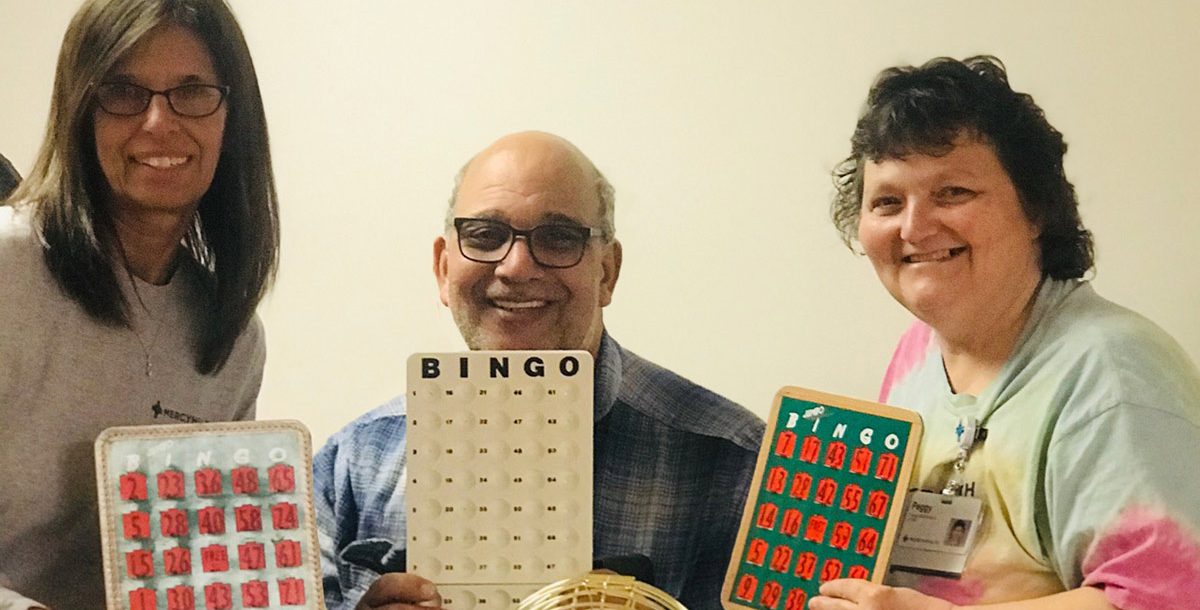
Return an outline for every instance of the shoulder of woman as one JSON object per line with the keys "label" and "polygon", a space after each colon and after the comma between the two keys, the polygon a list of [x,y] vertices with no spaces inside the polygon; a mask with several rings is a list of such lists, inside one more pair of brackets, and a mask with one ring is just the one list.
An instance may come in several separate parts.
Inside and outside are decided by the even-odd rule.
{"label": "shoulder of woman", "polygon": [[53,279],[46,266],[43,249],[37,234],[31,223],[29,211],[0,205],[0,277],[4,277],[7,288],[23,287],[27,293],[29,288],[39,284],[53,283]]}
{"label": "shoulder of woman", "polygon": [[18,256],[22,250],[37,250],[35,234],[30,223],[28,212],[6,205],[0,205],[0,255],[7,259],[12,256]]}
{"label": "shoulder of woman", "polygon": [[236,341],[230,357],[231,362],[235,360],[245,363],[253,370],[257,370],[261,372],[266,360],[266,347],[264,325],[256,312],[250,319]]}
{"label": "shoulder of woman", "polygon": [[1142,315],[1098,296],[1088,286],[1081,286],[1086,292],[1076,291],[1064,312],[1052,324],[1042,349],[1051,363],[1074,381],[1079,393],[1090,397],[1081,416],[1093,417],[1108,409],[1123,405],[1140,405],[1174,413],[1200,410],[1200,372],[1180,345],[1159,326]]}
{"label": "shoulder of woman", "polygon": [[1161,366],[1179,358],[1183,354],[1179,344],[1162,328],[1141,314],[1099,296],[1085,281],[1063,301],[1063,313],[1053,321],[1052,339],[1061,347],[1070,347],[1081,356],[1100,359],[1096,364],[1107,364],[1123,370],[1142,370],[1149,366]]}
{"label": "shoulder of woman", "polygon": [[248,322],[239,340],[247,342],[254,346],[255,352],[265,354],[265,328],[263,323],[259,314],[255,313]]}

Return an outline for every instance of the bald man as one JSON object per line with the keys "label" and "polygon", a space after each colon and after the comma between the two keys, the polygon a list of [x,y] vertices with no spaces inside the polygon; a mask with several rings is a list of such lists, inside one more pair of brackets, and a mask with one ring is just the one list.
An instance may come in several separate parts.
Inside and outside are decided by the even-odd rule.
{"label": "bald man", "polygon": [[[574,349],[590,351],[596,364],[594,395],[594,558],[645,556],[655,584],[694,610],[721,607],[719,595],[763,432],[764,422],[747,410],[622,348],[605,330],[601,310],[611,302],[622,263],[621,244],[615,240],[612,187],[579,148],[557,136],[535,131],[505,136],[472,158],[458,174],[443,233],[434,240],[434,270],[442,301],[449,309],[469,349]],[[377,608],[440,604],[435,586],[419,576],[401,573],[405,564],[404,480],[406,421],[403,395],[355,420],[330,439],[314,458],[315,490],[327,605],[331,608]]]}

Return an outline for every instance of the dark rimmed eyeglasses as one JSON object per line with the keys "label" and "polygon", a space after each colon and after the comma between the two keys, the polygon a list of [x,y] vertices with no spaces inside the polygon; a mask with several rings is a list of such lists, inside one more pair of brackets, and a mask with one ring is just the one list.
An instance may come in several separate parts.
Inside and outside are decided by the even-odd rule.
{"label": "dark rimmed eyeglasses", "polygon": [[589,239],[607,236],[602,229],[580,225],[561,223],[542,224],[526,230],[519,230],[504,222],[491,219],[458,217],[454,219],[453,224],[456,230],[459,249],[463,256],[469,260],[482,263],[498,263],[508,256],[517,238],[524,238],[534,261],[540,266],[559,269],[573,267],[581,261]]}
{"label": "dark rimmed eyeglasses", "polygon": [[172,111],[181,116],[196,118],[204,117],[215,114],[230,91],[230,87],[204,84],[186,84],[160,91],[154,90],[131,83],[113,82],[106,82],[98,85],[96,91],[96,99],[101,109],[110,114],[121,116],[133,116],[141,114],[148,109],[151,99],[156,95],[164,95]]}

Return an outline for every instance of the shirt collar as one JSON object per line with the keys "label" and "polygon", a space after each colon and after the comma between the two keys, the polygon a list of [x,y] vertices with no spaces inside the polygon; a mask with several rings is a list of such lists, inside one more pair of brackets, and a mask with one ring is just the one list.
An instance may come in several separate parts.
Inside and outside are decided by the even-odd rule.
{"label": "shirt collar", "polygon": [[622,378],[621,347],[613,340],[605,330],[602,336],[595,365],[594,386],[594,421],[599,422],[610,412],[617,399]]}

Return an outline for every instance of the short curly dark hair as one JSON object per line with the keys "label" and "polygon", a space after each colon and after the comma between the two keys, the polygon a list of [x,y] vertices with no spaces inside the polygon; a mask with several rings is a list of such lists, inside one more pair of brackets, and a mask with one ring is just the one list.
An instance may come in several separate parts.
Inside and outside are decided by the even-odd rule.
{"label": "short curly dark hair", "polygon": [[1094,248],[1091,233],[1083,227],[1074,188],[1063,171],[1063,157],[1067,149],[1061,133],[1051,126],[1030,95],[1011,90],[1003,62],[992,56],[974,56],[961,61],[941,56],[918,67],[893,67],[880,72],[871,89],[851,140],[852,153],[833,170],[836,193],[830,207],[833,221],[847,247],[855,242],[862,201],[863,161],[900,158],[913,153],[939,155],[948,153],[959,135],[967,133],[991,145],[1017,191],[1025,216],[1040,227],[1041,273],[1055,279],[1081,278],[1094,266]]}

